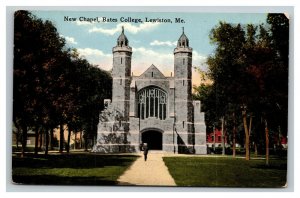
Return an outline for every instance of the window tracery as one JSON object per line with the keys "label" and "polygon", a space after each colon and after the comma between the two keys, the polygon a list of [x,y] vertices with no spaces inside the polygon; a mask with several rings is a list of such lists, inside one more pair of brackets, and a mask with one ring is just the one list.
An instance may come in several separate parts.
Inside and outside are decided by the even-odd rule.
{"label": "window tracery", "polygon": [[165,121],[166,117],[167,97],[166,91],[165,93],[162,89],[161,89],[154,87],[147,87],[149,88],[142,89],[138,94],[138,117],[140,117],[140,119],[145,119],[149,117],[155,117]]}

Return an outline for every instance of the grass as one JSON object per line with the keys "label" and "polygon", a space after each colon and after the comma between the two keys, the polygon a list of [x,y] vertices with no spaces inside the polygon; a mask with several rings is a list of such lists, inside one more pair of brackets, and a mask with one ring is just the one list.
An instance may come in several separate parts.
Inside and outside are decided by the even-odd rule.
{"label": "grass", "polygon": [[264,160],[252,159],[249,161],[240,158],[222,157],[163,157],[164,161],[168,168],[170,173],[178,186],[224,187],[282,187],[286,184],[287,168],[287,159],[272,159],[269,166],[266,166]]}
{"label": "grass", "polygon": [[35,155],[30,155],[23,158],[14,156],[12,160],[12,176],[13,182],[20,184],[51,185],[116,185],[118,177],[136,160],[137,156],[129,155],[108,155],[86,154],[65,154],[59,155],[50,155],[46,157],[43,155],[33,156]]}

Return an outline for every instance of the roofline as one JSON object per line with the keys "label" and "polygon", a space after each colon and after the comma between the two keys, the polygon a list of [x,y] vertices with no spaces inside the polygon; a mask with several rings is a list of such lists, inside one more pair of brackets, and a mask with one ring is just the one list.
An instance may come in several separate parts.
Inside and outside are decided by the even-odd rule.
{"label": "roofline", "polygon": [[154,67],[166,78],[167,78],[154,64],[152,64],[139,76],[137,77],[139,77],[146,73],[149,68],[153,66]]}

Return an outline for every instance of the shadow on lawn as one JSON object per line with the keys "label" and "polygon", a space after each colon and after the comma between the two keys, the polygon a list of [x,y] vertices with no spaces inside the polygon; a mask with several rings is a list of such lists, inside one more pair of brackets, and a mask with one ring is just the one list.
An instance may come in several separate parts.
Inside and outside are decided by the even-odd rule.
{"label": "shadow on lawn", "polygon": [[130,155],[107,155],[85,154],[75,154],[77,155],[69,154],[62,154],[60,155],[49,155],[46,157],[43,155],[33,156],[35,155],[29,155],[23,158],[17,157],[13,157],[12,162],[12,167],[15,168],[21,167],[32,168],[72,168],[76,169],[89,168],[100,168],[106,166],[126,166],[131,163],[134,156]]}
{"label": "shadow on lawn", "polygon": [[[138,156],[132,155],[100,155],[88,153],[74,154],[49,155],[45,157],[44,155],[33,155],[29,154],[23,158],[14,156],[12,159],[12,180],[14,184],[43,185],[116,185],[118,176],[123,173],[129,165],[133,163]],[[84,171],[79,170],[84,168]],[[71,169],[77,169],[75,171]]]}
{"label": "shadow on lawn", "polygon": [[37,185],[91,185],[115,185],[118,183],[115,181],[111,180],[107,180],[107,178],[103,177],[63,177],[51,175],[31,175],[29,176],[13,176],[12,178],[15,184]]}
{"label": "shadow on lawn", "polygon": [[286,171],[287,169],[287,164],[279,164],[271,165],[273,164],[269,165],[262,164],[253,166],[250,167],[254,169],[258,169],[273,170],[282,170]]}

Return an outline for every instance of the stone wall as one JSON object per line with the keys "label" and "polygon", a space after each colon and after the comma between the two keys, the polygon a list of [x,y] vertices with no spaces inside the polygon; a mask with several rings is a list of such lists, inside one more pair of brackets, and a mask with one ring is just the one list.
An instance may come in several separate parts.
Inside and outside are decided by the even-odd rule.
{"label": "stone wall", "polygon": [[199,101],[193,101],[194,109],[194,118],[195,136],[195,149],[197,154],[207,154],[206,137],[206,127],[205,123],[204,114],[205,113],[201,112],[201,102]]}

